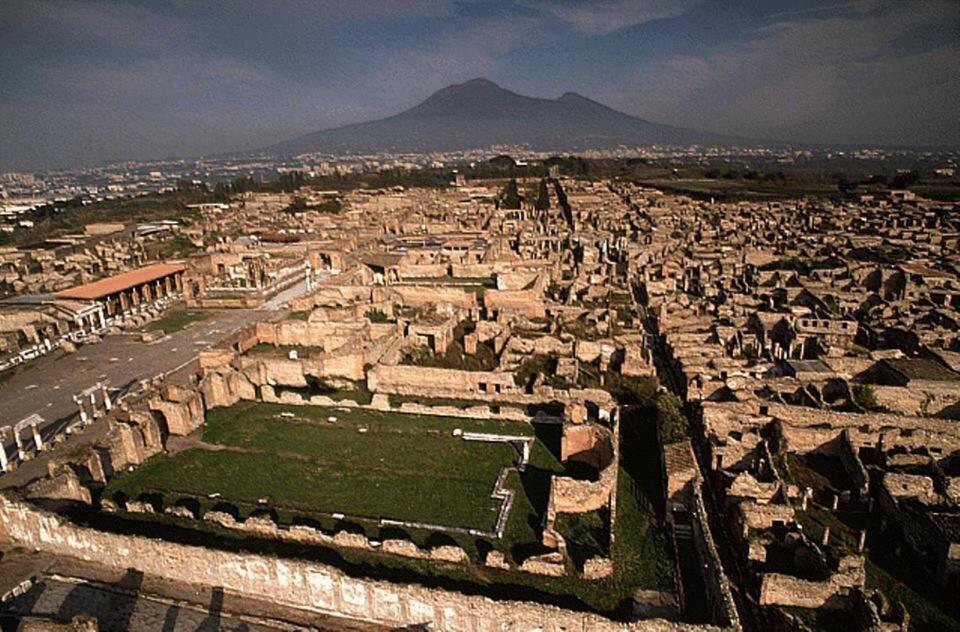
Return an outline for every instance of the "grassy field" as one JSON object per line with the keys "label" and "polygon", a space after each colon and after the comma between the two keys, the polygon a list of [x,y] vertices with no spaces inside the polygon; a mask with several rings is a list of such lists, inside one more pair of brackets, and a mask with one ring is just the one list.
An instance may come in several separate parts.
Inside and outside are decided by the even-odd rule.
{"label": "grassy field", "polygon": [[[515,562],[545,551],[538,542],[551,476],[565,469],[558,459],[560,427],[488,420],[469,420],[328,408],[244,403],[231,408],[210,411],[203,439],[225,447],[196,471],[191,451],[172,457],[155,457],[136,470],[114,476],[103,497],[120,492],[130,497],[188,486],[206,511],[232,496],[267,497],[281,523],[309,523],[326,530],[349,529],[374,538],[407,538],[422,547],[454,542],[480,563],[490,549],[499,549]],[[614,575],[601,581],[587,581],[574,576],[553,578],[488,568],[426,561],[355,549],[310,547],[260,539],[205,523],[161,514],[96,514],[84,518],[99,528],[232,550],[267,553],[323,561],[358,575],[425,584],[509,599],[533,599],[570,607],[593,609],[615,617],[630,616],[629,597],[638,589],[673,591],[672,563],[666,532],[657,522],[653,497],[660,483],[638,479],[657,469],[642,470],[647,454],[635,459],[629,458],[620,471],[615,541],[609,551],[615,562]],[[483,444],[466,445],[450,433],[454,427],[469,431],[533,434],[537,437],[526,472],[510,474],[506,485],[518,493],[502,540],[464,535],[378,526],[374,521],[353,518],[309,517],[308,512],[278,508],[281,503],[293,507],[304,501],[311,506],[350,496],[351,515],[362,505],[425,519],[436,515],[448,523],[456,519],[476,520],[488,529],[496,517],[486,504],[497,468],[516,461],[512,446]],[[560,527],[572,539],[577,559],[599,553],[606,545],[601,514],[562,519]],[[230,499],[242,518],[258,511],[257,504]],[[281,411],[295,414],[297,419],[280,418]],[[219,465],[217,455],[236,464]],[[205,498],[218,490],[224,499]],[[336,476],[355,483],[341,486]],[[653,416],[642,427],[653,430]],[[171,493],[166,500],[173,503],[179,496]],[[475,493],[469,484],[482,481]]]}
{"label": "grassy field", "polygon": [[203,434],[204,442],[222,447],[218,450],[195,448],[177,454],[157,457],[138,469],[111,479],[109,493],[123,492],[129,499],[156,492],[172,501],[179,497],[203,497],[215,493],[237,503],[254,504],[267,497],[271,506],[308,515],[337,513],[372,521],[382,518],[491,530],[501,503],[489,497],[499,471],[517,461],[517,449],[510,444],[469,442],[452,435],[453,429],[508,431],[525,430],[519,423],[508,429],[503,424],[320,407],[294,409],[297,419],[278,417],[284,407],[246,402],[230,409],[211,410]]}
{"label": "grassy field", "polygon": [[163,331],[168,334],[180,331],[192,324],[206,319],[210,314],[210,312],[198,310],[174,309],[166,314],[161,318],[147,324],[144,329],[148,331]]}
{"label": "grassy field", "polygon": [[132,498],[156,492],[173,501],[178,496],[203,497],[216,492],[237,503],[254,504],[267,497],[271,506],[309,515],[339,513],[371,521],[386,518],[489,530],[493,527],[500,503],[489,496],[500,470],[516,461],[518,454],[513,445],[468,442],[452,435],[452,429],[507,431],[524,431],[526,426],[505,427],[501,424],[319,407],[293,409],[298,418],[280,418],[282,407],[263,404],[244,403],[229,409],[216,409],[210,412],[203,434],[204,441],[223,448],[215,451],[199,448],[156,458],[135,471],[113,478],[110,493],[122,492]]}

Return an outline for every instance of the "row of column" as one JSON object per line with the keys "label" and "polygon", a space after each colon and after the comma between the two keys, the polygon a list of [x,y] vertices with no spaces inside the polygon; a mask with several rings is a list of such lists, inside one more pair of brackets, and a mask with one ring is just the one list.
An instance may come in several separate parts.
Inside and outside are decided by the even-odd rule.
{"label": "row of column", "polygon": [[5,443],[7,439],[8,431],[12,431],[13,437],[16,445],[17,457],[22,463],[30,458],[21,436],[21,430],[25,427],[30,427],[33,441],[37,452],[43,451],[45,447],[39,431],[39,425],[44,422],[43,418],[38,415],[33,415],[20,421],[11,428],[0,428],[0,472],[6,472],[11,468],[6,451]]}
{"label": "row of column", "polygon": [[[107,384],[103,382],[99,382],[73,398],[74,401],[77,405],[81,424],[85,425],[111,411],[113,404],[109,394],[109,390]],[[98,408],[96,395],[99,390],[101,397],[102,409]]]}
{"label": "row of column", "polygon": [[104,309],[100,304],[96,310],[84,315],[76,315],[75,322],[80,333],[84,334],[88,332],[93,332],[105,329],[106,323]]}
{"label": "row of column", "polygon": [[[32,440],[37,453],[42,452],[46,447],[42,439],[39,428],[45,421],[41,416],[35,414],[22,420],[13,426],[0,428],[0,473],[11,470],[11,464],[4,445],[11,433],[15,442],[17,458],[22,462],[30,458],[27,447],[21,435],[21,431],[25,428],[30,428]],[[72,398],[78,407],[79,416],[81,425],[85,426],[110,412],[114,406],[106,382],[99,382]],[[98,406],[98,392],[100,401]]]}
{"label": "row of column", "polygon": [[120,291],[112,298],[108,299],[108,315],[112,317],[121,314],[126,314],[132,309],[138,308],[143,304],[150,304],[162,298],[183,292],[183,273],[179,272],[153,281],[147,282],[135,287]]}

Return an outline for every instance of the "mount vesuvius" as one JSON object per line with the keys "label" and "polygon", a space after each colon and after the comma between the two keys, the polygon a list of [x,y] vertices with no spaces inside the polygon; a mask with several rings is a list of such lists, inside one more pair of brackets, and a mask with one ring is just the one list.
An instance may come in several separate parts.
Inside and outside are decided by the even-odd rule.
{"label": "mount vesuvius", "polygon": [[266,148],[267,152],[286,155],[315,152],[325,153],[395,151],[424,152],[484,148],[493,145],[526,145],[535,150],[578,150],[619,146],[670,145],[730,145],[759,144],[749,140],[655,123],[619,112],[573,92],[569,92],[554,100],[524,96],[505,89],[486,79],[475,79],[439,90],[417,106],[390,117],[315,132]]}

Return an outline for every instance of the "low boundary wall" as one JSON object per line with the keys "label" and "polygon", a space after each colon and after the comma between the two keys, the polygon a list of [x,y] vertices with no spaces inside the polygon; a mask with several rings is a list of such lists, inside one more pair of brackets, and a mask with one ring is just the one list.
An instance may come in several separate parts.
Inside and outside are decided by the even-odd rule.
{"label": "low boundary wall", "polygon": [[146,574],[178,582],[216,586],[235,593],[260,597],[268,595],[279,604],[394,626],[427,625],[432,629],[473,632],[492,630],[595,631],[636,630],[648,632],[671,632],[720,630],[715,627],[673,623],[658,619],[645,620],[629,624],[616,622],[597,615],[528,602],[500,601],[438,589],[351,577],[329,566],[251,554],[240,554],[132,536],[106,533],[75,525],[60,517],[6,498],[0,498],[0,542],[78,559],[119,570],[134,568]]}

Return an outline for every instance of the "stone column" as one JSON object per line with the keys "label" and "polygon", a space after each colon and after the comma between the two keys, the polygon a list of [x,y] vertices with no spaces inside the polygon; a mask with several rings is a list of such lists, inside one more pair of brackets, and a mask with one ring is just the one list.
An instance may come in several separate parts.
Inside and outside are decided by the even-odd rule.
{"label": "stone column", "polygon": [[90,405],[93,418],[96,419],[100,417],[101,415],[96,406],[95,392],[91,392],[89,396],[90,401]]}
{"label": "stone column", "polygon": [[524,471],[530,456],[530,448],[531,442],[525,440],[522,444],[522,458],[519,470]]}
{"label": "stone column", "polygon": [[74,396],[74,402],[78,405],[80,420],[82,424],[86,424],[88,421],[88,416],[84,406],[83,400],[79,397]]}
{"label": "stone column", "polygon": [[102,306],[97,312],[99,323],[101,328],[106,328],[106,322],[104,313],[104,309]]}
{"label": "stone column", "polygon": [[25,451],[18,431],[14,430],[14,439],[16,444],[18,457],[21,462],[27,460],[27,455]]}
{"label": "stone column", "polygon": [[8,471],[9,464],[5,446],[2,444],[6,437],[0,436],[0,472],[4,472]]}
{"label": "stone column", "polygon": [[32,423],[31,428],[32,434],[35,445],[38,452],[43,451],[43,443],[36,423]]}
{"label": "stone column", "polygon": [[110,398],[108,386],[102,382],[100,385],[104,406],[107,412],[112,411],[112,402]]}

